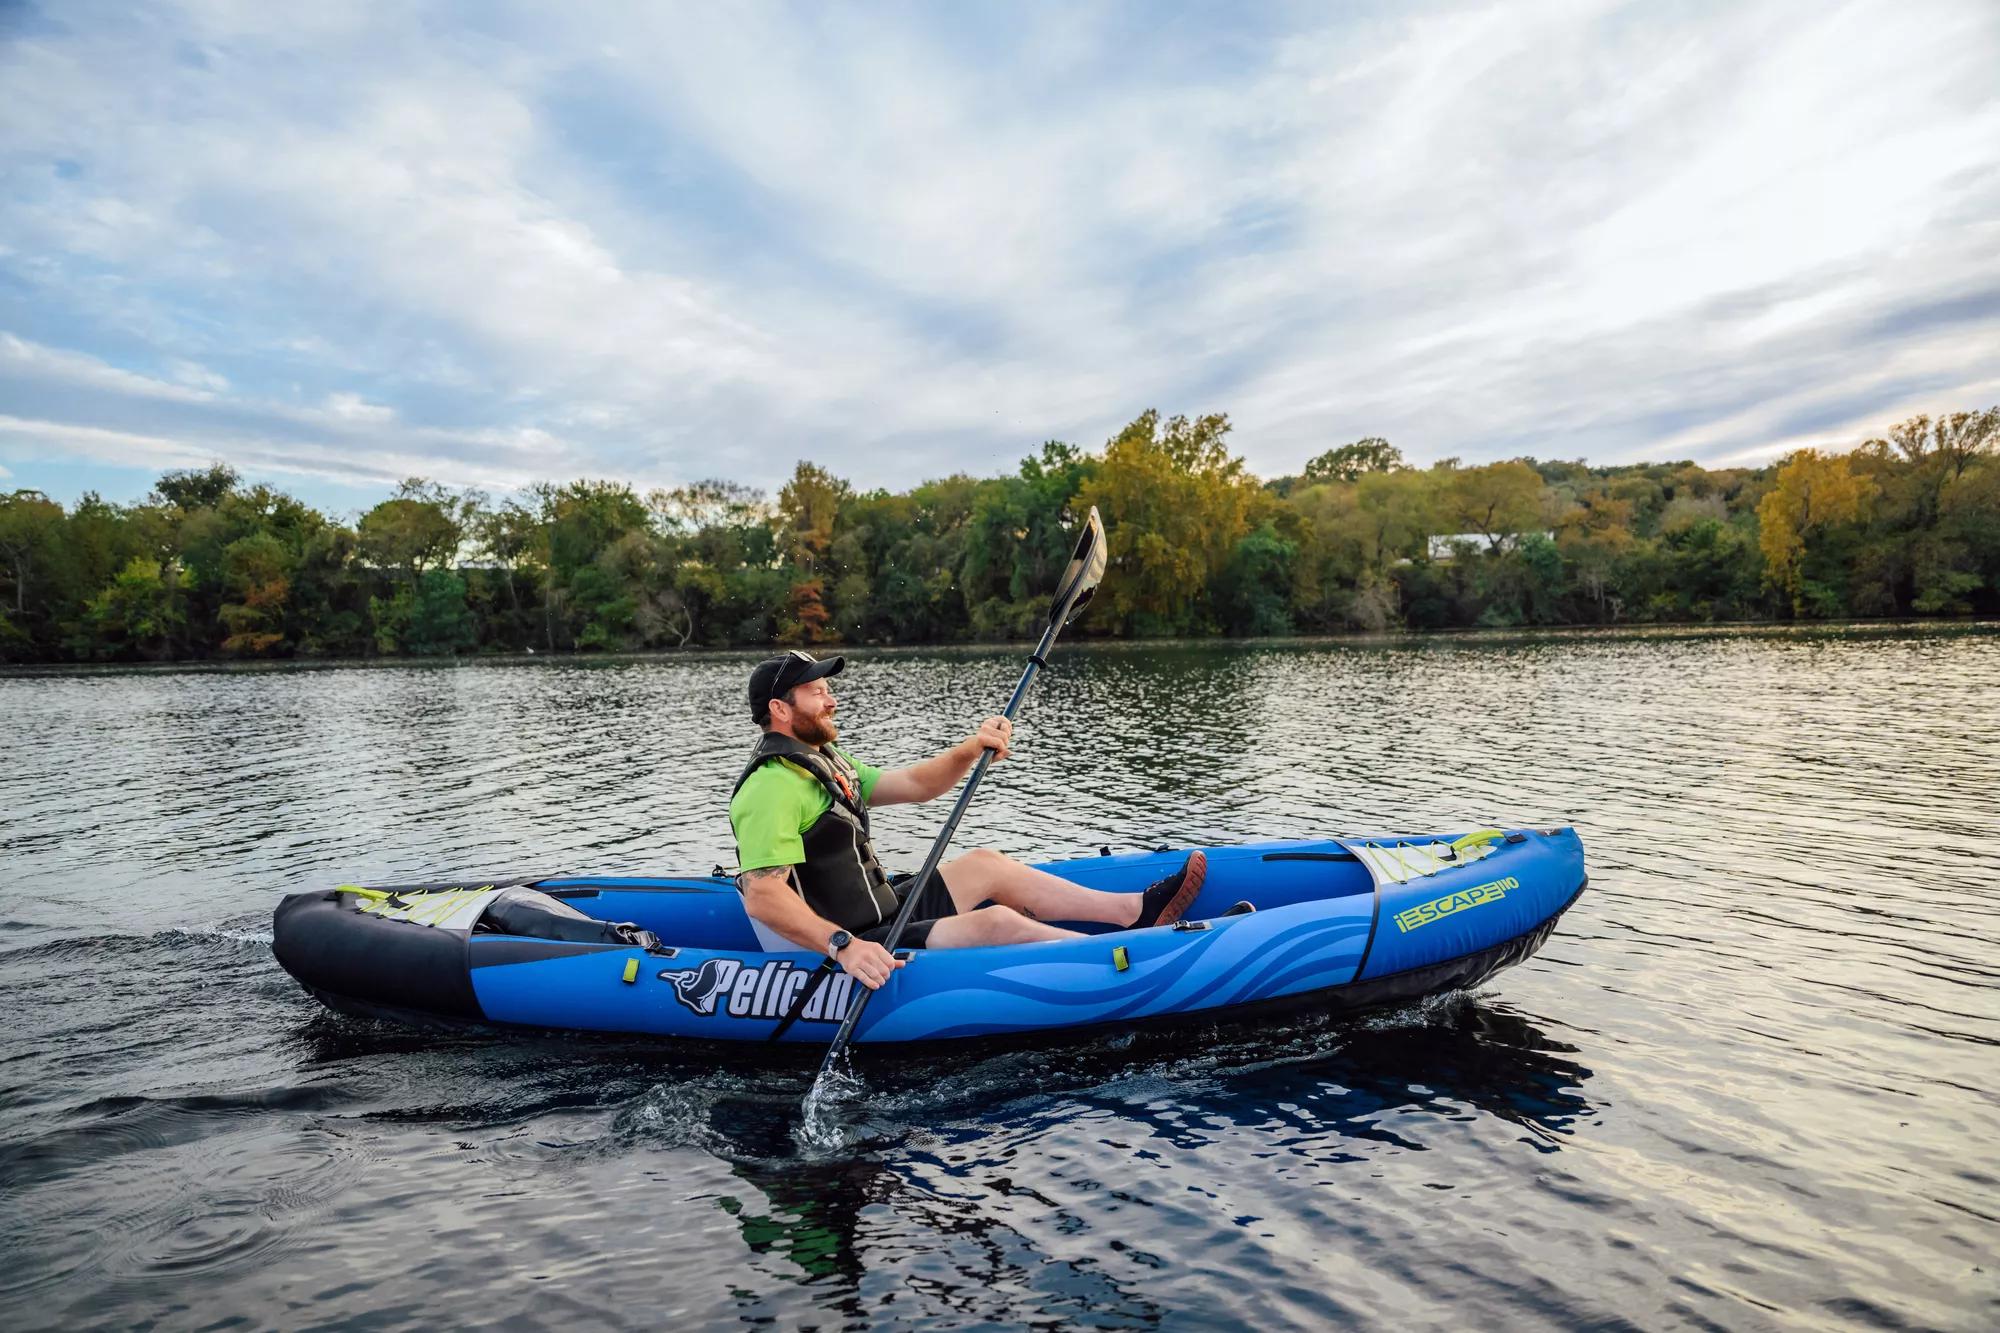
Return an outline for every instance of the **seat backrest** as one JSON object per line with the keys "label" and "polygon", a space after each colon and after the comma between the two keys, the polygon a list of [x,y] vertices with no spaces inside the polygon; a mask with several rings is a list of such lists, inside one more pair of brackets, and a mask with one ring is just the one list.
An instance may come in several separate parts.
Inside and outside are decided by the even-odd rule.
{"label": "seat backrest", "polygon": [[590,917],[567,903],[536,890],[518,887],[501,890],[488,904],[477,926],[478,931],[555,941],[629,946],[635,942],[630,933],[632,928]]}

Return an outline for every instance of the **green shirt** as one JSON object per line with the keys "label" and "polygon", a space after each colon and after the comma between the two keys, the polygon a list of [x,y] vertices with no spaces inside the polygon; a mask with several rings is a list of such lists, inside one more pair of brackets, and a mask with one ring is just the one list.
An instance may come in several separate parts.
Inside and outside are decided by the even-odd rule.
{"label": "green shirt", "polygon": [[[803,864],[805,857],[801,835],[831,807],[832,797],[818,780],[796,765],[781,759],[765,762],[739,787],[728,808],[738,850],[740,871]],[[840,750],[858,771],[863,804],[869,800],[882,772]]]}

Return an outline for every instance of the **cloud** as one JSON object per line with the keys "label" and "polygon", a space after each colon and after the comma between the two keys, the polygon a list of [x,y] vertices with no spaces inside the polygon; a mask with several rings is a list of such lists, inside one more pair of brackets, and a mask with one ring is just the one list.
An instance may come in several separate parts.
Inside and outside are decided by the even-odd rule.
{"label": "cloud", "polygon": [[213,456],[188,442],[60,422],[29,420],[0,415],[0,439],[26,449],[54,446],[61,455],[127,466],[137,465],[169,469],[206,463]]}
{"label": "cloud", "polygon": [[1699,14],[1614,2],[1163,17],[1152,7],[883,13],[749,7],[494,11],[475,29],[427,7],[354,5],[301,20],[230,2],[17,27],[0,44],[12,111],[0,134],[0,372],[17,469],[61,450],[227,458],[298,475],[373,479],[420,473],[472,485],[591,473],[662,483],[719,473],[770,486],[807,456],[867,486],[1002,469],[1052,435],[1094,445],[1143,408],[1230,411],[1253,469],[1272,475],[1341,440],[1384,433],[1414,456],[1746,457],[1805,439],[1862,438],[1904,411],[1978,405],[1991,395],[2000,310],[1986,267],[2000,201],[2000,16],[1978,0],[1927,4],[1741,5]]}
{"label": "cloud", "polygon": [[385,425],[396,420],[396,413],[394,409],[385,405],[366,402],[358,394],[342,392],[329,395],[322,410],[336,420],[371,425]]}
{"label": "cloud", "polygon": [[376,485],[385,489],[407,476],[438,476],[443,462],[453,484],[505,491],[518,490],[548,475],[542,464],[563,455],[562,441],[534,429],[461,433],[418,431],[398,446],[364,446],[334,439],[316,440],[301,434],[273,436],[234,435],[221,443],[209,435],[173,435],[109,429],[66,422],[0,415],[0,447],[17,460],[50,456],[156,470],[204,466],[220,457],[247,473]]}
{"label": "cloud", "polygon": [[[401,422],[394,409],[348,392],[335,392],[312,405],[190,388],[122,370],[83,354],[52,349],[0,333],[0,395],[18,410],[39,411],[38,417],[9,416],[7,430],[21,456],[32,456],[37,438],[101,461],[151,464],[164,459],[255,458],[261,467],[303,475],[390,482],[411,475],[445,473],[462,483],[516,488],[546,475],[542,469],[577,465],[575,446],[558,433],[522,424],[459,429]],[[180,373],[208,381],[218,377],[183,366]],[[133,458],[121,460],[115,451],[123,446],[135,450]]]}
{"label": "cloud", "polygon": [[202,381],[220,380],[190,363],[179,362],[178,380],[195,379],[195,384],[167,382],[116,368],[86,354],[43,346],[0,331],[0,376],[51,384],[72,385],[107,394],[182,402],[214,402],[216,393]]}

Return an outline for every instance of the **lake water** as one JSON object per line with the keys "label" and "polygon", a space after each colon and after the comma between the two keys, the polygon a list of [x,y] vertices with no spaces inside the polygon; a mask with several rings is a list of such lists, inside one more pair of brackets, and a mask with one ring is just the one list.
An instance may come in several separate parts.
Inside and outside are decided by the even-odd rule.
{"label": "lake water", "polygon": [[[1468,993],[1354,1019],[1165,1034],[960,1059],[868,1056],[842,1149],[808,1150],[795,1133],[812,1063],[776,1069],[625,1040],[432,1035],[329,1016],[278,969],[268,950],[270,911],[289,890],[471,873],[705,871],[732,858],[723,801],[753,736],[740,701],[750,657],[245,671],[52,674],[0,678],[0,1326],[707,1328],[743,1321],[789,1327],[1934,1327],[2000,1327],[2000,913],[1991,858],[2000,824],[2000,633],[1975,629],[1733,632],[1064,649],[1029,697],[1017,754],[982,788],[958,840],[1029,857],[1346,831],[1572,823],[1583,835],[1593,883],[1537,957]],[[1007,697],[1021,662],[1012,652],[858,652],[839,681],[845,742],[891,766],[955,740]],[[880,839],[892,863],[917,864],[944,802],[884,812]]]}

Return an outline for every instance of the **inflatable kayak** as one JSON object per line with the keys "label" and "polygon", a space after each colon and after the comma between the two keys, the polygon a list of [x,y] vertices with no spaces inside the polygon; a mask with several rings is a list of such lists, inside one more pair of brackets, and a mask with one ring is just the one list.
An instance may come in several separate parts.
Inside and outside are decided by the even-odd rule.
{"label": "inflatable kayak", "polygon": [[[1123,930],[1079,923],[1086,938],[977,948],[915,951],[863,1012],[854,1040],[864,1044],[913,1043],[1231,1018],[1387,1004],[1472,985],[1534,953],[1587,883],[1580,840],[1573,830],[1484,830],[1463,835],[1338,837],[1208,849],[1207,881],[1185,919],[1171,926]],[[276,911],[273,949],[280,964],[320,1001],[340,1011],[421,1023],[470,1023],[743,1042],[827,1043],[858,985],[824,959],[761,933],[725,876],[645,878],[556,877],[342,888],[287,896]],[[1046,862],[1041,868],[1090,888],[1137,891],[1182,864],[1185,849]],[[1256,911],[1223,915],[1241,900]]]}

